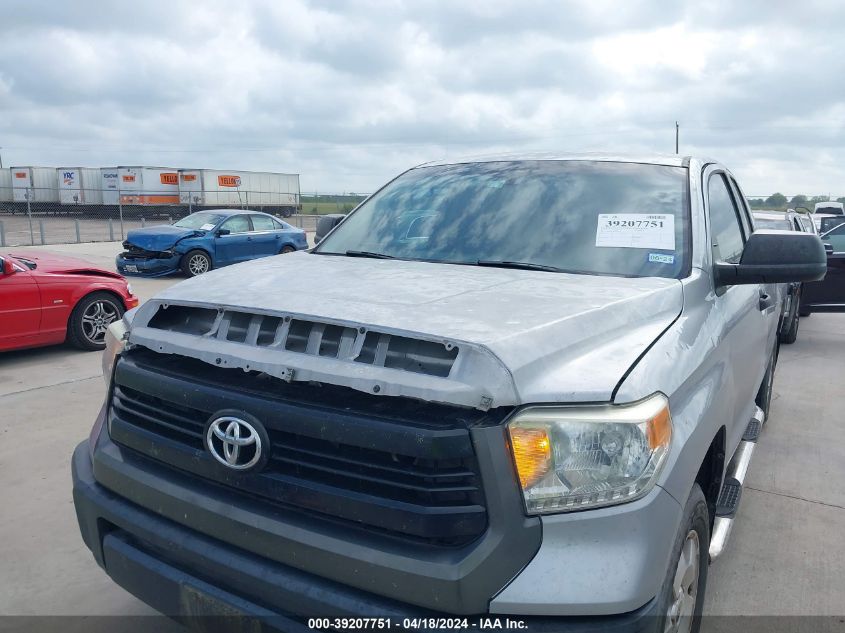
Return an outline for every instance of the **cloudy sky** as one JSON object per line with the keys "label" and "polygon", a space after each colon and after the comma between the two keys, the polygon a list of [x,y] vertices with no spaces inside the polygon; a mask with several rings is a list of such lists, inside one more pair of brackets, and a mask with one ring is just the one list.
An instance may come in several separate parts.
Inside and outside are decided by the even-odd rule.
{"label": "cloudy sky", "polygon": [[3,164],[60,166],[136,164],[298,172],[304,191],[370,192],[398,171],[428,159],[502,151],[674,151],[674,121],[680,121],[681,152],[713,155],[733,168],[748,195],[845,193],[845,3],[832,0],[709,0],[705,2],[586,1],[414,0],[317,0],[215,1],[144,0],[139,2],[5,0],[0,23],[0,142]]}

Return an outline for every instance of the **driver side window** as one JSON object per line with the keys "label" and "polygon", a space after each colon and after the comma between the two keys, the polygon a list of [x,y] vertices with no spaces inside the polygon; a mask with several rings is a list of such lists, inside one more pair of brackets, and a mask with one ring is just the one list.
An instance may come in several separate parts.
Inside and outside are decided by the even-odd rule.
{"label": "driver side window", "polygon": [[727,184],[724,174],[719,173],[710,177],[708,184],[708,191],[710,230],[714,261],[720,261],[730,263],[739,263],[744,245],[744,238],[736,206]]}
{"label": "driver side window", "polygon": [[234,216],[228,219],[222,224],[220,228],[229,230],[231,234],[250,232],[250,225],[247,216],[239,215],[238,216]]}

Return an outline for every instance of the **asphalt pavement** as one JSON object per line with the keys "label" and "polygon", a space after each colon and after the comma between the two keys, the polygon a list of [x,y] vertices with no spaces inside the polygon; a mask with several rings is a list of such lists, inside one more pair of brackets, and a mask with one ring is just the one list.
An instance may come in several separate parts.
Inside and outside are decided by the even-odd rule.
{"label": "asphalt pavement", "polygon": [[[705,613],[719,615],[845,615],[845,417],[845,395],[840,380],[845,374],[845,315],[816,314],[802,320],[797,343],[782,347],[774,388],[773,407],[754,456],[733,535],[724,555],[711,566]],[[153,611],[113,583],[96,564],[80,538],[71,497],[70,458],[75,445],[87,436],[105,393],[99,353],[85,353],[63,346],[0,354],[0,598],[0,615],[152,615]],[[98,243],[47,247],[52,251],[76,255],[112,269],[119,243]],[[133,290],[144,300],[181,278],[132,279]]]}

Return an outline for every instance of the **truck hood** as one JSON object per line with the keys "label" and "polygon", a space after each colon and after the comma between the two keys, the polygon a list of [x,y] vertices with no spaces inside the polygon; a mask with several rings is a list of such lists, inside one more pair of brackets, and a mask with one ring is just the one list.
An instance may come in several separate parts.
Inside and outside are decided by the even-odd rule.
{"label": "truck hood", "polygon": [[170,248],[182,239],[197,234],[195,230],[178,227],[171,225],[158,225],[139,229],[130,230],[127,234],[126,242],[145,250],[154,251],[162,251]]}
{"label": "truck hood", "polygon": [[[634,363],[680,314],[683,303],[682,283],[674,279],[609,277],[311,254],[303,252],[267,258],[214,271],[170,287],[140,309],[138,325],[145,326],[160,305],[209,306],[251,312],[288,315],[441,342],[475,350],[479,368],[468,367],[475,361],[458,359],[449,376],[435,380],[462,380],[495,406],[539,402],[609,401],[617,384]],[[367,367],[355,362],[348,376],[336,366],[319,380],[366,389],[368,382],[359,380]],[[158,342],[165,333],[142,326],[139,341],[167,352]],[[465,404],[434,388],[429,380],[422,395],[426,399]],[[382,389],[382,395],[418,395],[404,388]],[[177,352],[204,357],[185,343]]]}

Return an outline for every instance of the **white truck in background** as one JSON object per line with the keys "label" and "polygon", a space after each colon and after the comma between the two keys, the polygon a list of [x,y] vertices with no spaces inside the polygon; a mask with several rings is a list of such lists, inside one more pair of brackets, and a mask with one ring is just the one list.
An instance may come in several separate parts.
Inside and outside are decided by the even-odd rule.
{"label": "white truck in background", "polygon": [[299,205],[300,193],[299,175],[267,172],[229,171],[206,169],[181,169],[179,173],[180,204],[192,207],[238,207],[258,208],[288,217],[296,211]]}

